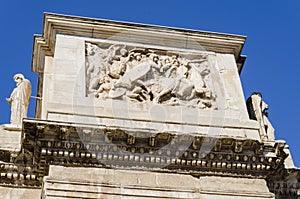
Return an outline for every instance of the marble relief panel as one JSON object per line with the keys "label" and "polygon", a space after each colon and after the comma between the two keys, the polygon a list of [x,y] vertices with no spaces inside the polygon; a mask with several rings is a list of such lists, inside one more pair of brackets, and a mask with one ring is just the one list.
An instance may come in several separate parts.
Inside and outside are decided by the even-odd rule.
{"label": "marble relief panel", "polygon": [[150,48],[130,46],[130,45],[103,43],[96,43],[86,42],[86,96],[91,96],[97,99],[103,100],[107,99],[124,100],[139,103],[160,104],[172,106],[184,106],[195,107],[201,109],[218,109],[216,101],[218,97],[212,78],[211,72],[214,66],[209,60],[207,53],[191,53]]}

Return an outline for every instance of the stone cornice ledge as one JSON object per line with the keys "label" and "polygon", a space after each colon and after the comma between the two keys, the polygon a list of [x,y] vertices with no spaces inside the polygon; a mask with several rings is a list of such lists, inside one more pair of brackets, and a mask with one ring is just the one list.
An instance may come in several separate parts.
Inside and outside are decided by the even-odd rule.
{"label": "stone cornice ledge", "polygon": [[240,60],[245,61],[245,57],[241,56],[241,52],[246,39],[246,37],[237,35],[209,32],[194,30],[142,24],[99,19],[88,18],[48,13],[44,13],[43,35],[35,35],[34,39],[32,61],[32,70],[36,72],[43,72],[44,58],[46,56],[52,56],[54,52],[54,48],[56,40],[56,35],[59,34],[100,39],[118,39],[127,42],[136,42],[144,44],[158,44],[163,46],[188,49],[212,51],[219,53],[223,53],[234,54],[238,64],[239,71],[241,70],[242,64]]}

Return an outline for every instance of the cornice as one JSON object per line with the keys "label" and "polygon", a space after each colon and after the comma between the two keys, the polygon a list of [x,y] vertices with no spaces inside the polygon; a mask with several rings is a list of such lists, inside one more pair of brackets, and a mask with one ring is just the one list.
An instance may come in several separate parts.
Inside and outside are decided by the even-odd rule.
{"label": "cornice", "polygon": [[23,119],[22,149],[21,152],[6,159],[7,163],[3,163],[4,167],[0,165],[1,176],[0,183],[9,186],[40,186],[44,176],[47,176],[49,171],[49,165],[58,165],[76,167],[114,168],[118,169],[131,170],[131,169],[192,175],[196,177],[213,175],[214,176],[225,176],[249,178],[260,178],[265,179],[275,173],[283,167],[283,163],[286,156],[283,150],[286,143],[281,142],[263,143],[256,140],[219,137],[210,137],[201,135],[197,136],[193,135],[179,135],[172,132],[151,132],[151,130],[139,129],[122,129],[114,127],[93,125],[89,125],[42,120],[30,119]]}
{"label": "cornice", "polygon": [[241,52],[246,39],[246,37],[237,35],[186,29],[168,27],[151,25],[136,23],[107,20],[64,15],[48,13],[44,13],[43,31],[42,35],[34,37],[33,53],[32,60],[32,70],[36,72],[43,72],[43,60],[45,55],[52,56],[54,52],[54,48],[56,40],[56,35],[60,34],[91,38],[108,39],[122,33],[131,34],[127,37],[121,34],[122,41],[133,41],[146,44],[152,44],[161,45],[160,41],[164,41],[164,46],[199,50],[205,50],[222,53],[234,54],[240,71],[245,60],[245,57],[241,56]]}
{"label": "cornice", "polygon": [[298,198],[300,195],[300,168],[295,168],[291,169],[281,169],[274,175],[268,177],[267,180],[268,186],[271,192],[275,194],[277,198]]}

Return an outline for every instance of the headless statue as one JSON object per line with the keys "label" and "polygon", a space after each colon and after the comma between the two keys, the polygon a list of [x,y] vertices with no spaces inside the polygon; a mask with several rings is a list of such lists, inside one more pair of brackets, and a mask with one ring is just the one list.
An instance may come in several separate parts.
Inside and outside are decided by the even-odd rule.
{"label": "headless statue", "polygon": [[262,99],[262,94],[259,92],[253,92],[251,96],[247,99],[247,106],[249,117],[249,118],[253,120],[257,120],[259,124],[259,128],[260,136],[262,141],[274,141],[274,129],[268,118],[268,112],[267,114],[268,106]]}

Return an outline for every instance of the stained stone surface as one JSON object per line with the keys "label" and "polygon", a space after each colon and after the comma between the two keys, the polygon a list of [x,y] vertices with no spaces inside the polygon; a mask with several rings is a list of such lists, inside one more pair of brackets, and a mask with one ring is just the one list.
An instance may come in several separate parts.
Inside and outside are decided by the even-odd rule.
{"label": "stained stone surface", "polygon": [[[35,37],[34,51],[33,70],[39,73],[38,95],[43,98],[37,104],[37,110],[36,117],[41,119],[113,126],[114,125],[124,128],[128,128],[136,126],[150,126],[156,130],[178,131],[183,124],[185,133],[192,133],[207,134],[209,126],[218,128],[210,131],[214,135],[220,135],[260,140],[257,123],[249,120],[239,75],[241,65],[238,61],[240,57],[241,50],[246,38],[242,36],[160,27],[147,25],[135,25],[110,21],[92,21],[56,15],[46,14],[45,19],[45,35]],[[88,34],[91,27],[94,31],[92,35]],[[68,30],[72,20],[72,32]],[[239,133],[234,129],[242,129]]]}
{"label": "stained stone surface", "polygon": [[0,126],[0,138],[1,142],[0,146],[0,150],[3,150],[17,152],[21,150],[21,138],[22,132],[20,131],[12,131],[6,130],[2,127],[4,126]]}
{"label": "stained stone surface", "polygon": [[[295,195],[299,172],[294,166],[285,142],[272,140],[262,141],[260,135],[260,126],[258,122],[249,118],[239,75],[246,57],[240,55],[246,38],[242,36],[130,23],[52,14],[45,13],[43,35],[36,35],[34,39],[32,70],[39,74],[36,110],[36,119],[24,119],[22,132],[4,130],[0,125],[1,155],[2,159],[8,158],[0,163],[0,194],[5,198],[126,198],[130,199],[153,198],[251,199],[276,198],[270,190],[278,195]],[[286,192],[277,191],[277,187],[282,187]],[[289,182],[282,180],[291,178]]]}
{"label": "stained stone surface", "polygon": [[[187,89],[186,95],[176,94],[170,95],[175,89],[173,84],[178,84],[179,88],[193,84],[191,80],[187,79],[176,82],[176,78],[167,78],[163,72],[158,82],[164,82],[162,86],[156,82],[152,86],[157,86],[158,91],[147,87],[137,85],[150,84],[154,79],[148,77],[154,74],[148,74],[152,66],[148,62],[136,65],[127,76],[124,72],[123,78],[116,79],[100,75],[96,76],[102,84],[91,88],[91,76],[96,74],[88,74],[88,67],[93,62],[88,62],[89,58],[86,54],[86,44],[91,40],[73,36],[57,35],[54,56],[45,58],[43,81],[40,85],[43,99],[39,107],[41,114],[36,116],[44,119],[60,121],[67,121],[81,123],[117,126],[125,128],[137,126],[151,127],[158,130],[176,131],[187,125],[186,133],[204,133],[211,132],[215,135],[220,135],[260,140],[257,122],[249,120],[234,55],[222,54],[212,52],[192,51],[193,55],[197,54],[200,58],[205,55],[208,61],[209,75],[203,76],[204,80],[208,79],[207,82],[206,91],[199,89],[202,94],[196,94],[201,97],[192,97],[194,91]],[[160,59],[172,59],[172,54],[187,53],[189,50],[173,49],[169,53],[166,49],[160,49],[156,46],[152,47],[156,53],[161,53]],[[131,72],[135,74],[140,73],[146,77],[142,80],[129,80]],[[141,53],[145,53],[149,46],[142,45]],[[138,67],[142,67],[145,63],[147,71],[139,71]],[[97,49],[104,41],[93,40],[97,45]],[[191,58],[184,61],[191,62],[198,60]],[[126,85],[126,81],[132,82],[130,88]],[[132,43],[127,49],[135,50]],[[165,99],[159,100],[159,96],[163,96],[165,91]],[[213,130],[207,130],[215,126],[220,128]],[[102,66],[98,58],[97,67]],[[171,88],[163,89],[172,83]],[[184,89],[178,93],[185,92]]]}
{"label": "stained stone surface", "polygon": [[14,129],[20,130],[22,127],[22,119],[27,117],[28,107],[29,102],[32,90],[32,87],[30,81],[25,78],[23,74],[15,74],[13,78],[16,84],[16,86],[13,90],[9,98],[6,98],[6,100],[11,107],[11,113],[10,122],[12,122],[8,125],[5,125],[7,129],[12,130],[16,130]]}
{"label": "stained stone surface", "polygon": [[183,198],[228,199],[245,199],[274,198],[274,195],[270,193],[266,186],[266,182],[262,179],[251,179],[243,178],[203,176],[199,178],[193,177],[189,175],[177,174],[160,173],[140,171],[135,171],[98,168],[70,168],[58,166],[51,166],[49,176],[44,179],[43,194],[43,198],[70,197],[105,198],[129,198],[133,199],[142,198]]}
{"label": "stained stone surface", "polygon": [[41,197],[41,190],[39,189],[21,188],[16,188],[4,187],[0,186],[1,199],[40,199]]}
{"label": "stained stone surface", "polygon": [[[151,47],[144,46],[138,51],[133,45],[127,47],[129,52],[136,54],[140,51],[140,54],[146,57],[139,64],[137,60],[128,61],[127,71],[122,76],[113,71],[113,67],[122,65],[121,61],[116,61],[109,64],[106,59],[117,59],[117,55],[106,58],[95,57],[94,53],[103,54],[116,54],[116,52],[105,52],[111,49],[103,49],[99,46],[104,45],[100,40],[93,55],[86,55],[86,45],[91,43],[88,43],[82,38],[58,35],[56,41],[55,53],[53,59],[46,59],[46,63],[44,69],[44,75],[43,90],[48,90],[43,93],[43,106],[41,116],[44,120],[53,113],[58,112],[77,115],[79,111],[84,115],[96,117],[98,116],[113,117],[117,118],[122,115],[130,119],[136,119],[134,111],[146,110],[155,105],[164,111],[165,106],[169,110],[181,108],[183,112],[186,106],[196,109],[200,111],[204,109],[214,111],[220,117],[232,117],[238,119],[244,119],[248,118],[243,95],[237,69],[233,55],[222,55],[217,53],[197,51],[192,51],[177,49],[166,50],[156,49],[152,46],[151,52],[158,55],[159,62],[165,62],[169,60],[174,62],[178,61],[181,68],[178,68],[177,73],[190,73],[182,77],[176,73],[174,77],[170,77],[172,71],[169,67],[177,67],[154,63],[146,51]],[[128,113],[124,112],[118,112],[125,107],[129,107]],[[208,112],[208,117],[214,117],[213,113]],[[102,114],[104,108],[108,110]],[[114,75],[107,75],[107,73],[113,73]],[[181,59],[173,57],[180,56]],[[92,72],[97,69],[101,71]],[[130,55],[124,58],[129,59]],[[64,111],[59,111],[62,107]],[[111,43],[110,47],[115,45]],[[150,118],[144,117],[145,120]],[[124,114],[132,114],[127,116]]]}

